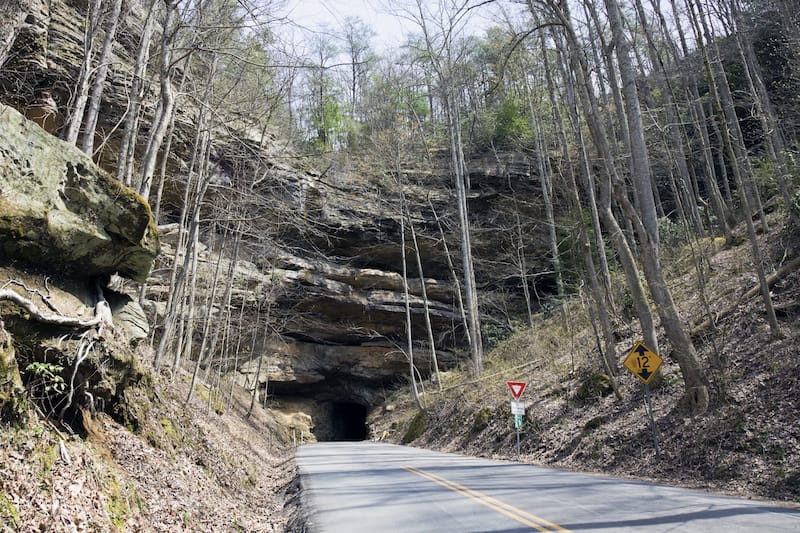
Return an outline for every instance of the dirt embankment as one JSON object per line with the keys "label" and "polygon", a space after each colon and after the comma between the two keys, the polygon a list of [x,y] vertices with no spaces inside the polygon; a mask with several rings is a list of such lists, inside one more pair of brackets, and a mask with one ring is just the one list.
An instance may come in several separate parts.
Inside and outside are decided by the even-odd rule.
{"label": "dirt embankment", "polygon": [[190,404],[184,407],[188,377],[183,375],[174,386],[158,379],[150,388],[131,391],[126,400],[138,415],[135,432],[103,414],[85,417],[84,438],[67,436],[42,418],[26,429],[2,428],[0,435],[0,532],[22,531],[75,532],[89,531],[186,532],[280,532],[301,526],[298,498],[291,497],[298,491],[291,447],[281,440],[284,436],[269,413],[257,407],[249,419],[245,417],[250,398],[242,389],[225,398],[209,396],[205,387],[198,387]]}

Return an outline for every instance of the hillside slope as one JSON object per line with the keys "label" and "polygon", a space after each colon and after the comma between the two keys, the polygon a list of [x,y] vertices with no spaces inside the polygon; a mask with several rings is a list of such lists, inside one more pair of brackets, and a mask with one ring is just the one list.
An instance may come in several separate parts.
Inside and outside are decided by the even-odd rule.
{"label": "hillside slope", "polygon": [[[40,418],[26,429],[3,428],[0,437],[0,532],[30,531],[74,532],[78,531],[205,532],[243,531],[258,532],[285,531],[293,510],[284,503],[296,491],[295,470],[289,443],[292,438],[273,416],[257,406],[249,419],[245,418],[250,396],[238,387],[231,396],[232,408],[225,410],[228,398],[208,397],[206,388],[198,388],[190,405],[184,406],[190,376],[183,374],[176,384],[157,381],[152,387],[131,392],[126,398],[139,420],[135,433],[101,413],[94,418],[84,417],[85,440],[77,436],[68,437]],[[292,421],[282,420],[288,427]]]}
{"label": "hillside slope", "polygon": [[[383,411],[371,417],[375,436],[423,447],[495,458],[516,459],[516,437],[505,380],[528,381],[528,388],[523,397],[526,407],[519,460],[530,463],[641,478],[751,497],[800,503],[800,426],[796,423],[800,400],[800,366],[798,314],[800,310],[800,272],[797,268],[797,243],[792,231],[783,227],[783,220],[771,220],[772,232],[760,238],[776,270],[787,266],[771,288],[783,335],[771,337],[759,297],[743,298],[756,283],[747,243],[725,249],[718,243],[697,243],[696,252],[706,251],[710,268],[704,290],[698,284],[697,268],[690,249],[666,250],[672,274],[671,287],[684,317],[692,326],[713,393],[711,410],[692,418],[678,402],[684,390],[677,366],[668,356],[668,346],[662,347],[663,364],[659,381],[652,385],[651,397],[660,450],[657,457],[641,382],[620,365],[637,339],[637,325],[622,313],[616,315],[622,400],[615,399],[600,368],[591,329],[581,301],[576,298],[566,306],[570,327],[564,330],[560,313],[545,319],[539,315],[534,326],[520,331],[491,351],[482,377],[476,380],[465,371],[448,373],[443,380],[444,392],[436,393],[434,385],[426,385],[426,409],[419,412],[404,390],[389,399]],[[709,309],[716,319],[715,329],[705,324]],[[624,304],[624,294],[619,294],[618,305]]]}

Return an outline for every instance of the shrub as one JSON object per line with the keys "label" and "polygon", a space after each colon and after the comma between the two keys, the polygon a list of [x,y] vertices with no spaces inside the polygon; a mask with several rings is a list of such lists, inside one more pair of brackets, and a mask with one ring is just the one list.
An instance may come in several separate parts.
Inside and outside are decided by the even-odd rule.
{"label": "shrub", "polygon": [[607,374],[599,373],[586,376],[578,387],[575,393],[575,399],[583,401],[607,396],[613,392],[611,379]]}

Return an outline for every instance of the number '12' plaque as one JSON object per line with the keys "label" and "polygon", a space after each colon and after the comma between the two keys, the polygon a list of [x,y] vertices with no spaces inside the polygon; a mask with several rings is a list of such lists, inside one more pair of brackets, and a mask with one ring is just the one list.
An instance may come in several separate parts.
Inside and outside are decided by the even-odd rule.
{"label": "number '12' plaque", "polygon": [[651,382],[663,361],[660,357],[641,342],[637,342],[629,354],[624,361],[624,366],[636,376],[646,385]]}

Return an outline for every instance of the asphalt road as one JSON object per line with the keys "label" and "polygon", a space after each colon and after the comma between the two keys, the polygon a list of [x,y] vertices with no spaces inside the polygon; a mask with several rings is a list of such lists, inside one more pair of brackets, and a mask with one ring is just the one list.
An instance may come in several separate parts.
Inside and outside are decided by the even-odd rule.
{"label": "asphalt road", "polygon": [[763,502],[738,499],[654,484],[490,460],[472,458],[383,443],[358,442],[354,443],[322,443],[300,446],[296,456],[304,490],[303,501],[309,517],[309,530],[316,533],[434,532],[439,533],[551,531],[597,532],[695,532],[710,533],[759,532],[800,532],[800,511]]}

